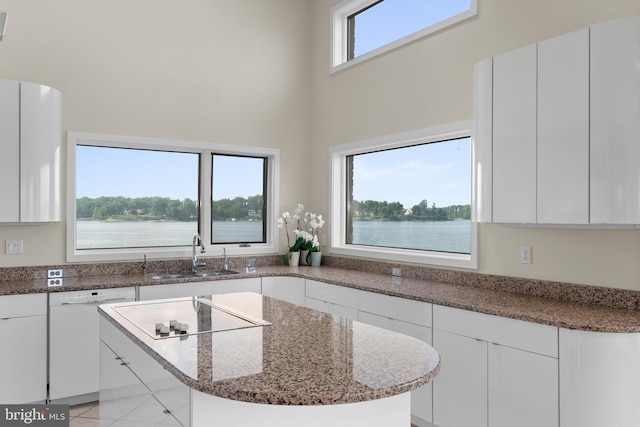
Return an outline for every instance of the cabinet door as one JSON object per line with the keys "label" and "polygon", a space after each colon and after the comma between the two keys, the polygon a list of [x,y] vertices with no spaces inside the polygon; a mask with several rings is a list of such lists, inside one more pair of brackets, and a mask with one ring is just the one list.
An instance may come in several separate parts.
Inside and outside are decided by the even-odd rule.
{"label": "cabinet door", "polygon": [[[432,332],[431,328],[401,321],[370,313],[358,311],[358,321],[382,328],[414,337],[432,345]],[[432,408],[433,382],[411,392],[411,411],[412,417],[416,417],[427,422],[431,422],[433,417]]]}
{"label": "cabinet door", "polygon": [[474,106],[473,129],[473,183],[472,188],[476,209],[472,213],[472,221],[483,222],[492,222],[492,161],[493,151],[492,147],[493,129],[493,57],[480,61],[474,68]]}
{"label": "cabinet door", "polygon": [[433,423],[440,427],[487,427],[487,342],[449,333],[438,330],[433,330],[433,345],[440,355],[441,359],[441,368],[440,372],[433,381]]}
{"label": "cabinet door", "polygon": [[5,343],[0,349],[0,364],[3,368],[2,379],[0,383],[0,402],[7,404],[19,404],[37,402],[44,402],[47,393],[46,388],[47,380],[46,376],[47,362],[46,335],[47,321],[45,315],[10,318],[0,318],[0,335]]}
{"label": "cabinet door", "polygon": [[495,344],[489,344],[488,410],[489,426],[494,427],[559,427],[558,378],[558,359]]}
{"label": "cabinet door", "polygon": [[19,178],[20,174],[20,166],[19,161],[20,155],[19,122],[19,82],[7,80],[0,80],[0,183],[1,181],[0,192],[3,201],[0,205],[0,222],[18,222],[20,202],[19,198],[20,186]]}
{"label": "cabinet door", "polygon": [[590,87],[591,130],[590,141],[591,146],[590,167],[590,222],[594,224],[640,224],[640,181],[637,174],[640,169],[640,103],[637,98],[640,91],[639,53],[638,48],[640,41],[640,17],[632,17],[607,22],[591,26],[591,40],[590,63],[591,68]]}
{"label": "cabinet door", "polygon": [[293,277],[262,277],[262,294],[271,297],[292,303],[301,306],[305,306],[305,279]]}
{"label": "cabinet door", "polygon": [[568,224],[588,224],[589,218],[589,29],[586,28],[538,43],[537,158],[537,223]]}
{"label": "cabinet door", "polygon": [[100,367],[100,421],[101,425],[132,426],[138,425],[175,426],[182,426],[168,410],[156,400],[151,392],[128,367],[126,361],[120,356],[116,354],[102,341],[100,347],[101,362]]}
{"label": "cabinet door", "polygon": [[560,408],[561,426],[566,427],[597,427],[604,426],[627,427],[636,427],[640,425],[640,353],[640,333],[605,333],[560,329],[559,341],[560,345]]}
{"label": "cabinet door", "polygon": [[37,84],[22,82],[20,86],[20,168],[20,222],[41,222],[60,221],[60,193],[61,171],[60,167],[61,155],[60,151],[61,139],[61,95],[58,90]]}
{"label": "cabinet door", "polygon": [[536,70],[536,44],[493,57],[493,67],[494,71],[493,90],[494,97],[493,112],[493,221],[499,223],[536,223],[536,87],[537,83]]}

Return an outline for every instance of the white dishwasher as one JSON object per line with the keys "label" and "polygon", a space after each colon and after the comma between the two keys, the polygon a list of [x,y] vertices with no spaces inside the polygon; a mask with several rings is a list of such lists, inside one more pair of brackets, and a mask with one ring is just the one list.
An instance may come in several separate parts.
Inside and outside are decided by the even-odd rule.
{"label": "white dishwasher", "polygon": [[98,400],[99,389],[100,325],[97,305],[116,302],[134,301],[136,294],[135,287],[124,288],[104,289],[49,293],[49,402],[75,404]]}

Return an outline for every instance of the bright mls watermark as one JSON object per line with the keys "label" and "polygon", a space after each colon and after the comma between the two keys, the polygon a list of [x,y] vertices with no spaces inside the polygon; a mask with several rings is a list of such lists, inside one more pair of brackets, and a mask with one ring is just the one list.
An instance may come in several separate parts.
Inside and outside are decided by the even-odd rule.
{"label": "bright mls watermark", "polygon": [[69,405],[63,404],[58,404],[54,405],[0,405],[0,427],[31,426],[62,427],[69,427]]}

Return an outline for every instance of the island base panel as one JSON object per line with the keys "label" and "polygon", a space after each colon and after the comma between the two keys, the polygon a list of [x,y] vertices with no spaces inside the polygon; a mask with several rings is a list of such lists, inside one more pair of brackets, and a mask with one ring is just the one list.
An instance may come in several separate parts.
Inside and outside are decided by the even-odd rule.
{"label": "island base panel", "polygon": [[352,427],[356,425],[383,425],[387,427],[406,427],[411,424],[410,409],[410,392],[386,398],[349,404],[302,406],[273,405],[249,403],[221,398],[192,390],[192,427],[198,427],[216,425],[228,427],[244,427],[250,425],[259,425],[263,427],[298,427],[302,425],[306,427]]}

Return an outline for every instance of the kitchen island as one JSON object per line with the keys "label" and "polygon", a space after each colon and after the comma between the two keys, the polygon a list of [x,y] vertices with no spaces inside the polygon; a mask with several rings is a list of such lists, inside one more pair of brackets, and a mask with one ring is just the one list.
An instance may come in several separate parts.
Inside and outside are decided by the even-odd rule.
{"label": "kitchen island", "polygon": [[440,358],[436,351],[424,342],[407,336],[252,293],[215,295],[205,298],[187,298],[101,305],[101,417],[106,425],[118,420],[125,424],[144,419],[160,425],[289,426],[344,426],[363,425],[408,426],[410,422],[410,391],[427,384],[440,370]]}

